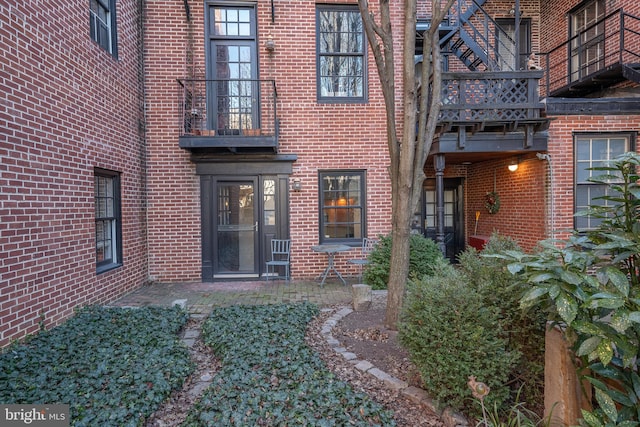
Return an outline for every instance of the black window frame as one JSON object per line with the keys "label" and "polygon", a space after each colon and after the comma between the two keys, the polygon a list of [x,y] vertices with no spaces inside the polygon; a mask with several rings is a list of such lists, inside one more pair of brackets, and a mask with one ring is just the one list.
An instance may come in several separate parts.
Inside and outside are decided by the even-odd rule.
{"label": "black window frame", "polygon": [[[119,172],[98,168],[94,168],[94,209],[95,233],[96,274],[99,274],[113,269],[122,266],[122,222],[121,199],[121,175]],[[110,187],[111,193],[102,194],[102,188],[98,182],[103,179],[107,180]],[[101,256],[101,253],[106,254],[108,250],[104,249],[108,244],[111,256]],[[107,206],[111,200],[111,213]],[[105,209],[99,209],[102,205]],[[104,200],[104,204],[100,203]]]}
{"label": "black window frame", "polygon": [[[361,42],[362,48],[361,52],[356,53],[352,52],[328,53],[321,52],[320,16],[322,12],[349,13],[357,13],[361,20],[360,12],[357,5],[320,4],[316,6],[316,77],[317,99],[318,103],[368,103],[368,46],[363,23],[362,25]],[[359,96],[339,96],[335,95],[329,96],[322,96],[321,58],[327,56],[335,56],[358,57],[362,58],[362,94]]]}
{"label": "black window frame", "polygon": [[[329,243],[344,244],[354,246],[358,246],[362,244],[363,238],[367,236],[366,193],[366,170],[362,170],[346,169],[347,170],[322,170],[318,171],[318,181],[319,243]],[[358,201],[352,201],[350,196],[355,190],[348,187],[348,182],[346,187],[338,188],[325,188],[325,178],[338,178],[341,177],[350,178],[357,177],[361,187],[357,190],[358,194]],[[341,223],[347,227],[353,226],[353,232],[352,236],[332,237],[324,232],[329,223],[338,226]],[[353,215],[354,221],[338,221],[337,216],[337,211],[343,211],[347,212],[347,216]],[[329,199],[324,196],[331,193],[338,195],[342,193],[345,199],[345,204],[341,205],[338,201],[340,197]],[[335,200],[335,205],[330,205],[324,204],[326,200]],[[356,219],[359,213],[359,226],[356,228],[357,221]],[[335,218],[332,222],[330,219],[332,211]]]}
{"label": "black window frame", "polygon": [[[116,0],[89,0],[89,26],[90,38],[103,49],[111,54],[116,59],[118,58],[117,39]],[[106,13],[105,22],[97,16],[93,9],[94,4]],[[105,34],[100,33],[100,23],[104,23]]]}
{"label": "black window frame", "polygon": [[[632,131],[619,131],[617,132],[574,132],[573,135],[574,195],[573,212],[574,210],[574,229],[580,232],[586,232],[597,228],[599,224],[599,219],[588,216],[576,216],[576,212],[582,212],[592,205],[595,198],[607,193],[608,187],[606,184],[600,184],[588,181],[588,176],[584,179],[579,176],[582,170],[587,172],[589,177],[601,175],[602,171],[588,171],[588,167],[596,167],[614,159],[618,155],[625,152],[634,151],[636,146],[637,133]],[[579,158],[578,147],[580,140],[587,140],[591,141],[602,139],[610,140],[622,138],[626,139],[626,147],[620,152],[614,155],[607,155],[607,158],[594,159],[591,153],[588,160],[582,160]],[[585,197],[581,196],[584,188],[589,193]],[[590,164],[583,167],[579,167],[581,162]],[[603,200],[598,204],[609,203],[608,201]],[[587,199],[584,203],[580,203],[582,198]]]}
{"label": "black window frame", "polygon": [[[207,78],[214,81],[207,84],[207,110],[211,112],[207,120],[207,127],[216,131],[217,135],[239,135],[245,130],[256,129],[260,128],[260,103],[255,104],[251,101],[260,97],[258,50],[257,4],[226,2],[216,1],[206,2],[205,26],[206,50],[206,72]],[[248,77],[239,69],[239,75],[220,74],[217,66],[216,49],[221,48],[248,48],[250,52],[249,61],[244,63],[250,65],[250,71]],[[248,101],[242,109],[232,111],[229,107],[229,102],[237,102],[242,105],[242,100]],[[249,21],[244,21],[240,19],[242,12],[249,12]],[[224,20],[216,21],[216,15],[218,11],[225,15]],[[226,30],[222,32],[217,32],[217,23]],[[240,30],[246,25],[249,33]],[[235,60],[235,65],[240,64],[241,60]],[[226,31],[232,28],[237,31]],[[236,15],[235,19],[230,17]]]}

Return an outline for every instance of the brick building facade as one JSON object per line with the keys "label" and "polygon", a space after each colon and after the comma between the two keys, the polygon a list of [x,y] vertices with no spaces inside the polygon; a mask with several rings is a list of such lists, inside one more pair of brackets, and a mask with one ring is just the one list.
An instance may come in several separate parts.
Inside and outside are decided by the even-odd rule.
{"label": "brick building facade", "polygon": [[[118,34],[101,45],[90,37],[88,1],[76,1],[62,6],[40,1],[13,1],[0,3],[0,210],[0,347],[8,344],[11,339],[37,332],[40,327],[50,327],[69,317],[77,306],[106,303],[146,282],[148,274],[145,199],[145,145],[141,130],[143,122],[141,64],[140,13],[135,2],[127,1],[118,2]],[[94,198],[96,175],[103,172],[116,176],[120,190],[121,225],[118,238],[125,243],[114,261],[118,267],[97,275],[97,252]]]}
{"label": "brick building facade", "polygon": [[[389,232],[391,211],[384,105],[373,56],[362,34],[355,2],[271,1],[238,2],[179,0],[76,0],[61,8],[40,0],[30,0],[0,5],[0,120],[0,345],[66,319],[75,307],[108,302],[145,283],[265,278],[271,238],[292,239],[291,273],[294,278],[317,278],[327,264],[326,255],[312,251],[312,245],[335,242],[358,248],[363,238]],[[583,181],[584,165],[623,149],[636,150],[636,135],[640,128],[640,92],[637,76],[640,59],[640,7],[635,0],[542,2],[538,0],[458,2],[465,8],[453,11],[441,30],[448,71],[472,72],[446,76],[445,112],[427,165],[423,197],[412,224],[414,231],[444,241],[451,259],[468,244],[471,236],[486,236],[496,231],[514,238],[528,251],[541,239],[584,224],[573,222],[579,196],[595,191]],[[462,33],[489,21],[487,49],[465,45]],[[338,270],[355,276],[359,269],[345,262],[350,252],[336,255]],[[500,195],[500,211],[490,214],[484,206],[488,192]],[[529,116],[505,120],[506,114],[521,114],[504,103],[527,103]],[[429,9],[420,8],[417,32],[428,27]],[[504,95],[500,108],[487,109],[478,102],[481,91],[487,104]],[[443,195],[444,223],[439,229],[436,208],[438,195]],[[542,71],[529,71],[526,60],[531,52]],[[400,10],[393,12],[394,26],[401,22]],[[401,75],[396,76],[396,91],[401,94]],[[494,57],[482,57],[481,50],[496,52]],[[506,168],[514,161],[519,167],[514,173]],[[584,44],[570,44],[573,34]]]}

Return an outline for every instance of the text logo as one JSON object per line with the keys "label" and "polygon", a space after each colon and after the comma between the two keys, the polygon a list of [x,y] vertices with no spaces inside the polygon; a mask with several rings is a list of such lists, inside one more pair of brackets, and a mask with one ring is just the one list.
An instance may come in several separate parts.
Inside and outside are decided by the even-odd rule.
{"label": "text logo", "polygon": [[69,412],[69,405],[56,404],[46,405],[13,404],[11,405],[0,405],[0,426],[24,426],[69,427],[70,423]]}

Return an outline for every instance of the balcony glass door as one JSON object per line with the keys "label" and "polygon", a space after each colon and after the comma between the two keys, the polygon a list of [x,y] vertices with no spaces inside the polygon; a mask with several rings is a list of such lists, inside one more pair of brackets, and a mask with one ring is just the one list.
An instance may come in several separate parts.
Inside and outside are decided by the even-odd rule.
{"label": "balcony glass door", "polygon": [[516,27],[514,19],[495,19],[500,28],[496,28],[496,43],[499,63],[501,71],[518,70],[527,70],[527,60],[531,52],[531,19],[521,19],[519,23],[519,45],[517,49],[515,45],[516,35]]}
{"label": "balcony glass door", "polygon": [[213,113],[209,115],[210,126],[220,135],[240,135],[245,130],[258,128],[257,102],[258,98],[256,63],[255,18],[254,7],[233,7],[209,6],[208,23],[208,74],[210,81],[208,89],[209,110]]}

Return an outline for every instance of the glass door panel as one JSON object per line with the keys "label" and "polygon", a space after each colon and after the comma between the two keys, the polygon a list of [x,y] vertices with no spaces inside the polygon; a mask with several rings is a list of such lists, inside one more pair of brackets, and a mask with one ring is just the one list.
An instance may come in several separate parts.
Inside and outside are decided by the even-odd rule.
{"label": "glass door panel", "polygon": [[258,109],[259,89],[257,80],[257,68],[255,14],[254,8],[249,6],[230,6],[212,5],[209,10],[208,45],[208,62],[207,73],[211,80],[208,88],[209,114],[209,126],[216,131],[216,135],[241,135],[242,131],[259,128],[258,119]]}
{"label": "glass door panel", "polygon": [[515,19],[496,19],[496,23],[499,25],[500,29],[496,29],[496,40],[499,66],[501,71],[516,70],[528,70],[527,61],[531,51],[531,23],[530,19],[521,19],[519,25],[519,46],[517,50],[515,44],[516,37],[515,26]]}
{"label": "glass door panel", "polygon": [[604,23],[602,20],[605,15],[605,4],[604,0],[594,0],[573,14],[571,18],[571,81],[579,80],[601,69],[604,56]]}
{"label": "glass door panel", "polygon": [[[443,198],[444,218],[444,241],[446,249],[446,255],[452,262],[456,262],[456,255],[464,249],[463,207],[462,206],[462,187],[459,179],[446,179],[444,185]],[[437,212],[435,182],[432,180],[425,183],[425,188],[423,194],[422,207],[421,212],[415,214],[412,226],[412,232],[416,233],[421,232],[426,237],[437,240]],[[421,214],[422,218],[422,224],[418,219]]]}
{"label": "glass door panel", "polygon": [[257,105],[255,105],[257,98],[257,82],[253,80],[252,45],[245,43],[222,43],[218,42],[215,46],[215,63],[214,67],[216,73],[214,87],[215,98],[214,102],[215,120],[214,128],[222,135],[229,135],[240,134],[242,130],[257,128],[256,118]]}
{"label": "glass door panel", "polygon": [[258,225],[254,193],[255,187],[253,182],[219,182],[217,186],[217,213],[216,236],[217,261],[216,274],[222,274],[241,273],[250,274],[257,273],[256,254]]}

